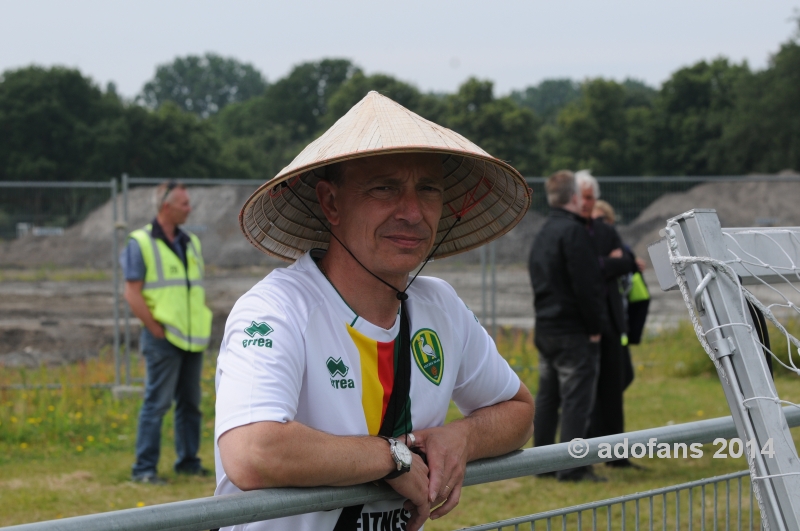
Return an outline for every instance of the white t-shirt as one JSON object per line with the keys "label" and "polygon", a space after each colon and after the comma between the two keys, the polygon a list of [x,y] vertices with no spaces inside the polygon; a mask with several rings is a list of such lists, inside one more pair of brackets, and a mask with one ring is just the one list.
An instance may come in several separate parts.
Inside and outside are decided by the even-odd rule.
{"label": "white t-shirt", "polygon": [[[296,421],[329,434],[347,436],[377,434],[393,380],[394,341],[400,331],[400,316],[389,330],[374,325],[353,312],[307,253],[290,267],[273,271],[238,300],[227,321],[217,365],[215,451],[217,483],[216,495],[241,492],[225,475],[216,441],[229,429],[260,421]],[[410,395],[411,430],[443,426],[451,397],[465,416],[475,410],[511,399],[519,390],[520,380],[497,351],[494,342],[449,284],[436,278],[420,277],[410,286],[406,304],[410,323],[412,359]],[[324,531],[332,530],[342,510],[330,510],[233,527],[238,530]],[[364,529],[404,529],[408,516],[400,500],[365,505],[362,511]]]}

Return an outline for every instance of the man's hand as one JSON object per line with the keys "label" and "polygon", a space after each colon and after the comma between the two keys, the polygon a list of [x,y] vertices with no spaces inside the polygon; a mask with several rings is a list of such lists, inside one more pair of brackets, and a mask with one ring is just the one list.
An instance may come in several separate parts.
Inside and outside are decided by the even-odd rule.
{"label": "man's hand", "polygon": [[621,248],[616,248],[618,249],[614,249],[609,255],[609,258],[622,258],[623,256],[623,252]]}
{"label": "man's hand", "polygon": [[163,327],[158,323],[154,321],[154,325],[148,326],[148,329],[153,336],[157,339],[165,339],[165,331]]}
{"label": "man's hand", "polygon": [[144,325],[152,335],[158,339],[164,339],[165,335],[163,326],[155,320],[146,303],[142,294],[144,281],[126,281],[124,292],[124,296],[135,316],[141,320]]}
{"label": "man's hand", "polygon": [[412,453],[412,463],[410,471],[396,478],[386,481],[397,493],[407,499],[404,505],[405,509],[411,512],[411,517],[407,525],[407,531],[416,531],[421,528],[430,515],[431,502],[428,498],[429,486],[429,469],[419,455]]}
{"label": "man's hand", "polygon": [[455,422],[442,427],[426,429],[414,432],[416,439],[415,448],[419,449],[427,455],[429,473],[428,500],[432,507],[440,506],[430,513],[433,520],[448,514],[459,502],[468,456],[468,445],[469,433],[467,424]]}
{"label": "man's hand", "polygon": [[452,422],[444,426],[415,431],[416,442],[414,448],[421,450],[427,455],[429,474],[428,499],[433,507],[440,506],[431,512],[430,519],[436,519],[447,514],[459,503],[467,462],[477,459],[502,455],[519,448],[531,437],[533,429],[532,423],[534,411],[533,398],[525,385],[521,383],[517,394],[509,400],[476,410],[463,419]]}
{"label": "man's hand", "polygon": [[644,272],[647,267],[647,263],[644,259],[637,257],[635,259],[637,267],[640,272]]}

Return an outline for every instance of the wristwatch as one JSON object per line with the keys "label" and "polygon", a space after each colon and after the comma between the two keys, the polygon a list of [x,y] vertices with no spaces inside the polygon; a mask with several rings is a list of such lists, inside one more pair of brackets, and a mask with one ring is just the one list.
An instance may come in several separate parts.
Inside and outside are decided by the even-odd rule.
{"label": "wristwatch", "polygon": [[380,436],[383,438],[389,443],[391,456],[396,464],[396,469],[382,479],[393,479],[410,471],[412,462],[412,453],[406,445],[396,439]]}

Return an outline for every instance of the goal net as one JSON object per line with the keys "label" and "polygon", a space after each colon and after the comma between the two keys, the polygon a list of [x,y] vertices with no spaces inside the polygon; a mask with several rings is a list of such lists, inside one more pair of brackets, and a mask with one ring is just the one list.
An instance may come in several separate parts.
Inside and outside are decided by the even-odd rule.
{"label": "goal net", "polygon": [[[747,453],[754,494],[762,514],[762,525],[765,530],[800,530],[800,461],[782,407],[800,407],[780,398],[773,381],[772,371],[787,370],[800,377],[800,341],[796,336],[800,318],[800,228],[722,228],[714,210],[696,209],[670,219],[662,233],[663,239],[648,248],[662,290],[678,289],[682,295],[698,340],[715,365],[739,435]],[[767,322],[772,325],[772,341],[769,336]]]}

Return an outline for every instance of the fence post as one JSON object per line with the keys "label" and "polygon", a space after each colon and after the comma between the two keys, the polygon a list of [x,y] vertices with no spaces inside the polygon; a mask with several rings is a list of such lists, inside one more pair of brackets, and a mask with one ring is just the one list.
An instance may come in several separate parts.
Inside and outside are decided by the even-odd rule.
{"label": "fence post", "polygon": [[[131,370],[130,347],[130,309],[128,304],[123,304],[124,333],[125,372],[125,385],[131,385]],[[120,226],[127,234],[129,218],[128,211],[128,191],[129,185],[127,173],[123,173],[121,177],[122,189],[122,223]]]}
{"label": "fence post", "polygon": [[117,232],[118,209],[117,200],[117,178],[110,179],[112,211],[112,260],[113,282],[113,306],[114,332],[113,345],[115,368],[115,386],[120,386],[120,362],[119,358],[120,342],[119,309],[119,275],[118,256],[119,254]]}

